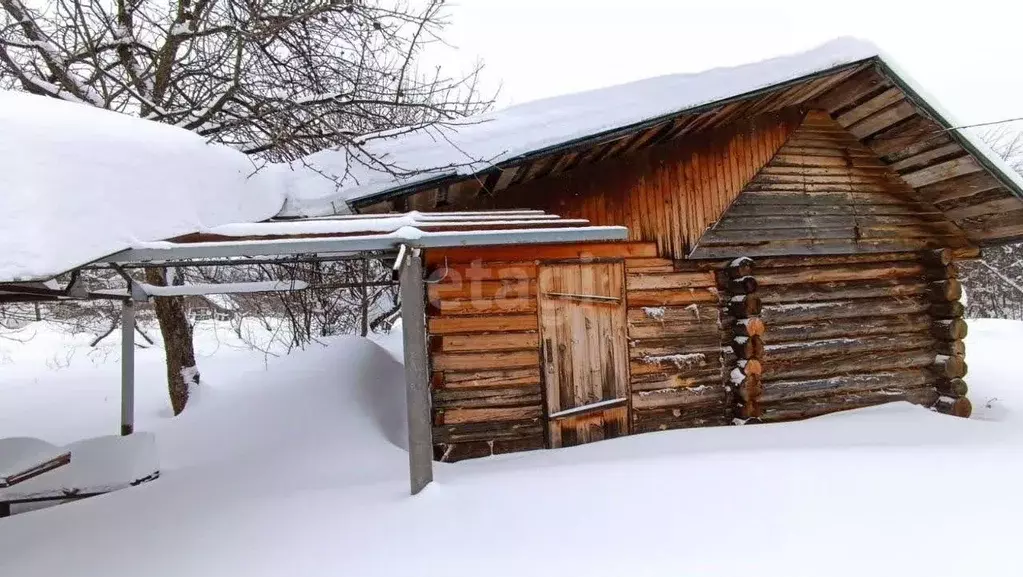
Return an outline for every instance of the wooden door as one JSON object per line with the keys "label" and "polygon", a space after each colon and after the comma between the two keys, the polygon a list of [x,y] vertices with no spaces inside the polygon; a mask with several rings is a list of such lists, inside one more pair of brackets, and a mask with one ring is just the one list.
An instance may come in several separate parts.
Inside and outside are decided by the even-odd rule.
{"label": "wooden door", "polygon": [[570,446],[628,434],[628,362],[625,300],[624,295],[624,266],[622,262],[598,263],[546,265],[540,268],[538,281],[539,319],[549,441],[551,447]]}

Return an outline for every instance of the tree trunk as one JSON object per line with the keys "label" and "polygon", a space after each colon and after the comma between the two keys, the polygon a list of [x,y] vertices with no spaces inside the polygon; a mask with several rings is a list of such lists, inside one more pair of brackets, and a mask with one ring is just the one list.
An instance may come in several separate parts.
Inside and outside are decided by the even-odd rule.
{"label": "tree trunk", "polygon": [[[168,389],[174,416],[180,414],[188,402],[190,386],[199,384],[200,377],[196,364],[191,330],[184,311],[180,297],[155,297],[153,301],[165,347]],[[164,270],[160,268],[147,268],[145,272],[146,283],[162,286],[167,285]]]}

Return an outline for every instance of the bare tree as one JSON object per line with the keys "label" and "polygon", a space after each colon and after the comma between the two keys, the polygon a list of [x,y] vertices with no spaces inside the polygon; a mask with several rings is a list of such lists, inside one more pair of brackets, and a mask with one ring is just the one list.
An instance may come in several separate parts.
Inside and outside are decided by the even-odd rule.
{"label": "bare tree", "polygon": [[982,139],[1017,172],[1023,173],[1023,133],[1019,126],[1015,127],[1003,124],[986,131],[981,134]]}
{"label": "bare tree", "polygon": [[[364,135],[409,126],[421,126],[479,112],[491,104],[477,92],[478,64],[465,74],[450,77],[439,69],[423,70],[419,65],[424,48],[439,41],[446,22],[442,0],[427,0],[414,4],[401,0],[53,0],[29,7],[23,0],[0,0],[0,86],[126,113],[188,129],[263,159],[284,162],[331,146],[355,153],[349,157],[392,171],[386,160],[374,158],[363,151]],[[199,382],[189,324],[178,299],[156,299],[155,307],[165,341],[168,383],[175,414],[186,405],[190,382]],[[164,270],[146,271],[146,282],[163,285],[168,279]]]}
{"label": "bare tree", "polygon": [[304,290],[232,295],[228,298],[247,316],[283,320],[286,330],[275,331],[275,342],[288,350],[316,342],[325,337],[341,334],[357,334],[367,336],[374,321],[388,313],[397,295],[397,289],[392,280],[392,271],[378,259],[369,258],[365,260],[333,260],[237,266],[227,268],[205,267],[190,267],[186,273],[192,282],[254,282],[276,280],[299,281],[308,288]]}
{"label": "bare tree", "polygon": [[[966,262],[960,268],[960,276],[967,294],[967,315],[974,318],[1003,318],[1023,320],[1023,243],[1013,243],[1008,245],[984,248],[982,252],[982,258],[975,262]],[[1007,125],[1000,125],[981,134],[986,143],[1017,172],[1023,173],[1023,132]]]}

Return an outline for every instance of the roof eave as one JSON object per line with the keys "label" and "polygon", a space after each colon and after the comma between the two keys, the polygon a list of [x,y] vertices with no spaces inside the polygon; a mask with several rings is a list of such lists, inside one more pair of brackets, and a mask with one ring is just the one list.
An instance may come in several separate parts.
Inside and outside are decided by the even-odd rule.
{"label": "roof eave", "polygon": [[650,118],[644,121],[574,139],[519,155],[502,161],[482,170],[466,175],[451,175],[412,183],[346,202],[354,213],[364,207],[384,201],[405,196],[434,187],[453,184],[476,177],[496,169],[502,169],[553,154],[558,154],[582,145],[595,146],[657,125],[683,114],[698,114],[716,107],[759,96],[832,74],[860,66],[870,62],[881,62],[879,55],[866,58],[825,69],[786,81],[723,99],[713,101]]}
{"label": "roof eave", "polygon": [[911,98],[914,104],[923,110],[942,126],[946,129],[955,142],[959,144],[1007,189],[1015,196],[1023,201],[1023,188],[1009,175],[1004,172],[1003,168],[992,162],[987,152],[978,148],[970,138],[966,137],[958,127],[914,88],[912,83],[907,81],[899,72],[890,66],[880,57],[875,57],[877,62],[883,74],[889,78],[905,93]]}

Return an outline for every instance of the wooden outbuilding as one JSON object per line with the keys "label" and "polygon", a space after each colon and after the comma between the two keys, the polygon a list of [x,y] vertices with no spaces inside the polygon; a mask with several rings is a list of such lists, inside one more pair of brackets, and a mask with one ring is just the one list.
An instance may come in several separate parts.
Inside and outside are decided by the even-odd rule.
{"label": "wooden outbuilding", "polygon": [[[980,143],[948,120],[914,85],[878,55],[844,59],[785,80],[732,93],[625,126],[615,126],[520,154],[480,168],[447,174],[348,200],[357,212],[542,209],[566,218],[628,227],[628,242],[450,248],[425,250],[434,458],[443,462],[523,450],[561,447],[630,434],[678,428],[784,421],[887,402],[908,401],[961,417],[968,416],[962,289],[956,278],[956,260],[978,257],[981,246],[1023,238],[1023,203],[1019,177]],[[722,81],[728,70],[687,77],[690,87]],[[755,74],[748,66],[734,75]]]}
{"label": "wooden outbuilding", "polygon": [[[631,434],[690,427],[779,422],[894,401],[909,401],[950,415],[970,416],[958,260],[977,258],[982,246],[1023,240],[1023,178],[944,113],[872,46],[857,41],[838,41],[804,54],[700,74],[672,76],[532,103],[457,123],[414,128],[364,140],[360,151],[320,151],[291,168],[291,192],[274,220],[224,225],[108,255],[87,265],[125,269],[153,266],[230,266],[344,258],[378,259],[393,267],[402,299],[411,492],[416,493],[432,480],[432,459],[448,462],[516,451],[563,447]],[[0,299],[120,298],[123,302],[122,432],[133,430],[132,303],[159,296],[232,292],[240,287],[151,287],[125,276],[131,293],[90,292],[74,278],[64,290],[18,284],[0,287]],[[331,175],[347,176],[357,184],[339,188]]]}

